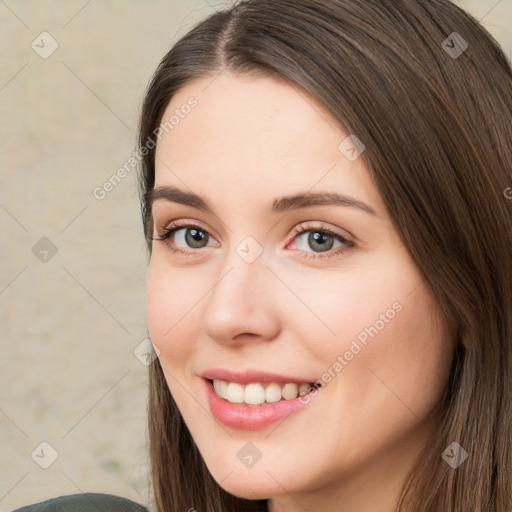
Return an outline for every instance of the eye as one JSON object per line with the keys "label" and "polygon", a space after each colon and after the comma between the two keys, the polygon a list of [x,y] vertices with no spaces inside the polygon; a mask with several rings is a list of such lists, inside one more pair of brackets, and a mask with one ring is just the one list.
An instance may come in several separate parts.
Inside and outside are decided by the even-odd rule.
{"label": "eye", "polygon": [[[298,250],[304,252],[304,257],[309,258],[313,258],[323,259],[338,255],[344,252],[349,248],[354,246],[354,243],[340,234],[336,233],[322,225],[318,227],[307,226],[301,225],[294,229],[294,238],[302,242]],[[338,241],[337,250],[330,251]],[[313,254],[307,251],[307,247],[313,249]],[[328,253],[325,255],[319,255],[319,253]]]}
{"label": "eye", "polygon": [[207,246],[211,236],[203,229],[200,226],[192,224],[180,224],[174,223],[164,229],[161,235],[160,235],[151,239],[164,242],[170,250],[177,253],[188,254],[192,252],[177,246],[176,243],[176,238],[180,245],[188,246],[192,249],[200,249]]}
{"label": "eye", "polygon": [[[303,252],[305,258],[314,258],[323,259],[338,255],[350,248],[355,244],[340,234],[336,233],[322,225],[318,227],[314,227],[301,225],[295,228],[293,232],[293,240],[298,240],[303,239],[298,252]],[[152,238],[153,240],[162,241],[172,252],[187,255],[191,255],[196,251],[208,246],[209,240],[214,240],[209,233],[200,226],[193,224],[182,224],[174,223],[164,229],[160,235]],[[307,247],[313,248],[313,254],[307,251]],[[337,250],[332,250],[336,243],[338,243]],[[318,253],[327,253],[325,256]],[[190,249],[183,248],[183,246]]]}

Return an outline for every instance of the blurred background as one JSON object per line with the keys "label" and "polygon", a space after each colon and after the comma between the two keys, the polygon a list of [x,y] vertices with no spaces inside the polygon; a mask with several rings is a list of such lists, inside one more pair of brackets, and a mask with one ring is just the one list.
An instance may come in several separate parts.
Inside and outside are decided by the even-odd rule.
{"label": "blurred background", "polygon": [[[127,163],[135,148],[137,118],[144,90],[155,67],[174,41],[206,15],[231,3],[211,0],[0,0],[0,265],[0,446],[0,512],[55,496],[89,491],[113,493],[149,506],[146,421],[147,365],[151,363],[145,319],[145,278],[148,258],[143,240],[135,167]],[[475,16],[497,38],[508,55],[512,56],[512,0],[461,0],[456,2]],[[111,186],[107,182],[124,165],[124,177]]]}

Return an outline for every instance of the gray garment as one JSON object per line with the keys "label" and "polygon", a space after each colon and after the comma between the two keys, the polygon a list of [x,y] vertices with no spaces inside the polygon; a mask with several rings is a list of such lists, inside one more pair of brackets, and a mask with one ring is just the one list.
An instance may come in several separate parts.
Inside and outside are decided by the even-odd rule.
{"label": "gray garment", "polygon": [[97,493],[84,493],[57,497],[33,504],[21,507],[11,512],[149,512],[146,508],[128,499],[109,494]]}

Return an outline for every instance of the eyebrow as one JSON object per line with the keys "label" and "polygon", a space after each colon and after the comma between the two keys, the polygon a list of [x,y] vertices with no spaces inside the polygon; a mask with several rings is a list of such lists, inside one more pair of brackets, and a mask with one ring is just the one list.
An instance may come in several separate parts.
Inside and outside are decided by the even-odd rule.
{"label": "eyebrow", "polygon": [[[352,197],[333,192],[302,192],[293,195],[276,198],[267,209],[268,212],[274,214],[305,208],[317,206],[341,206],[357,208],[369,214],[377,216],[376,211],[369,205]],[[150,209],[156,200],[165,200],[189,206],[205,212],[214,213],[212,209],[205,200],[195,193],[182,190],[175,186],[160,186],[149,191],[145,194],[146,200],[146,204]]]}

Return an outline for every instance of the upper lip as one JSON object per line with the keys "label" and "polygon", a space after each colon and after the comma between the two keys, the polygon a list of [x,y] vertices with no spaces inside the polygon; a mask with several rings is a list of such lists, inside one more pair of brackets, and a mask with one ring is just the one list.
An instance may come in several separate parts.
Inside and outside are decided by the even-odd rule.
{"label": "upper lip", "polygon": [[216,379],[231,382],[235,382],[241,384],[246,384],[258,382],[267,383],[273,382],[280,383],[311,383],[315,382],[315,379],[306,379],[282,375],[275,373],[271,373],[248,369],[242,372],[238,372],[226,369],[218,368],[213,368],[205,371],[202,375],[203,378],[210,380]]}

